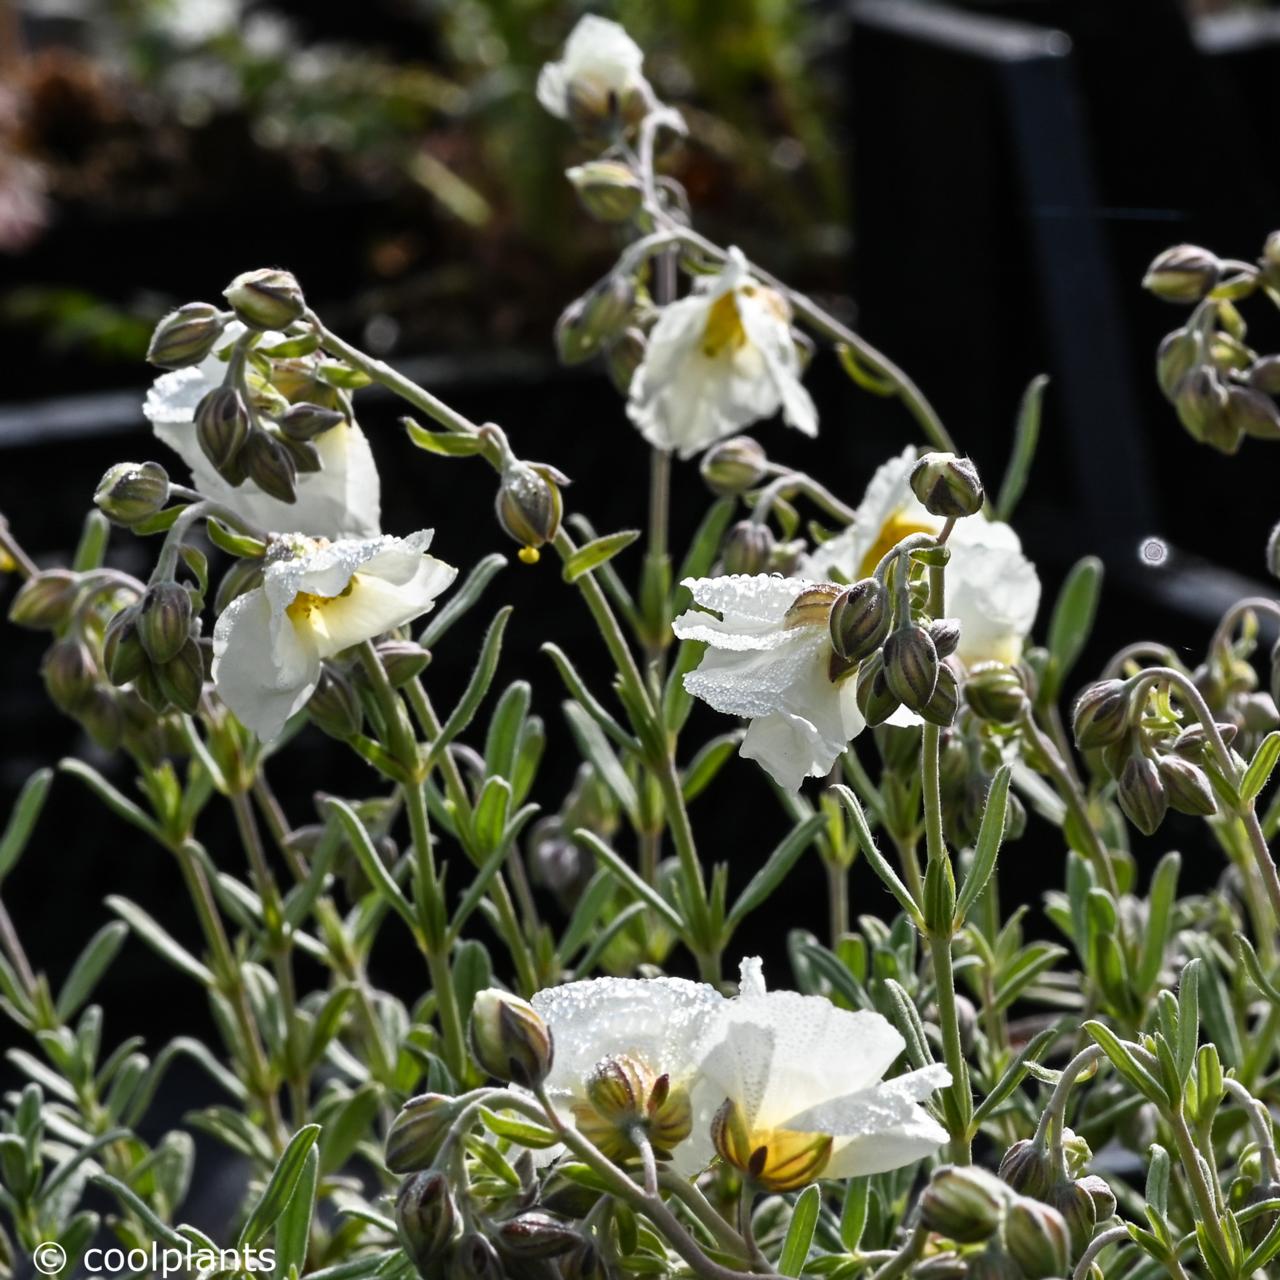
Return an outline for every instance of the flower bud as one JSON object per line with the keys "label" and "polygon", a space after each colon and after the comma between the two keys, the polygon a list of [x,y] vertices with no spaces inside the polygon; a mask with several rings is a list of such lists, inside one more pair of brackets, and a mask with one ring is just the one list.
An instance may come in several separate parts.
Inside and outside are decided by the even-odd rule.
{"label": "flower bud", "polygon": [[447,1280],[505,1280],[505,1271],[493,1245],[483,1235],[473,1232],[463,1236],[450,1252],[446,1272]]}
{"label": "flower bud", "polygon": [[125,728],[123,715],[114,692],[96,686],[85,701],[79,705],[75,715],[95,744],[105,750],[115,750],[120,744]]}
{"label": "flower bud", "polygon": [[503,469],[495,506],[498,521],[506,533],[521,545],[520,558],[526,563],[537,563],[537,548],[554,539],[559,531],[563,505],[559,485],[567,482],[566,478],[552,468],[515,461]]}
{"label": "flower bud", "polygon": [[471,1015],[469,1033],[472,1052],[479,1065],[490,1075],[500,1080],[531,1088],[539,1086],[546,1077],[553,1059],[553,1045],[550,1029],[529,1003],[495,988],[487,988],[476,996]]}
{"label": "flower bud", "polygon": [[568,169],[566,175],[576,192],[585,210],[594,217],[605,222],[627,222],[640,210],[643,198],[643,189],[638,177],[627,165],[612,160],[595,160]]}
{"label": "flower bud", "polygon": [[839,594],[832,605],[829,624],[832,645],[836,653],[848,661],[857,662],[880,647],[888,635],[892,613],[887,590],[876,578],[869,577],[859,580]]}
{"label": "flower bud", "polygon": [[1140,749],[1134,749],[1126,759],[1118,780],[1117,798],[1123,812],[1140,831],[1147,835],[1153,835],[1163,821],[1168,809],[1169,801],[1156,764]]}
{"label": "flower bud", "polygon": [[581,1243],[583,1237],[571,1225],[549,1215],[535,1211],[522,1213],[504,1222],[497,1231],[497,1242],[503,1251],[517,1258],[550,1258],[562,1256]]}
{"label": "flower bud", "polygon": [[1024,1280],[1023,1274],[1016,1263],[999,1248],[993,1240],[983,1252],[967,1260],[967,1272],[968,1280]]}
{"label": "flower bud", "polygon": [[1047,1150],[1029,1139],[1021,1139],[1013,1144],[1004,1154],[999,1167],[999,1177],[1016,1191],[1027,1196],[1038,1199],[1042,1198],[1051,1185],[1051,1165]]}
{"label": "flower bud", "polygon": [[188,591],[175,581],[161,581],[148,587],[139,605],[135,623],[138,638],[150,661],[162,666],[177,656],[190,636],[193,615],[191,597]]}
{"label": "flower bud", "polygon": [[95,688],[98,674],[88,647],[77,636],[70,636],[54,643],[45,654],[40,668],[49,697],[59,709],[72,715],[88,701]]}
{"label": "flower bud", "polygon": [[429,1168],[459,1111],[459,1106],[454,1098],[439,1094],[429,1093],[410,1098],[399,1111],[388,1132],[385,1145],[385,1163],[392,1172],[400,1174]]}
{"label": "flower bud", "polygon": [[1185,244],[1173,247],[1159,254],[1151,264],[1142,281],[1142,286],[1160,299],[1173,303],[1188,304],[1199,302],[1218,284],[1222,270],[1222,264],[1214,254],[1197,246]]}
{"label": "flower bud", "polygon": [[199,364],[210,354],[222,333],[228,317],[211,304],[197,302],[184,305],[166,315],[157,325],[151,338],[146,357],[148,362],[159,367],[172,370]]}
{"label": "flower bud", "polygon": [[[1240,718],[1243,731],[1250,734],[1264,735],[1277,728],[1280,723],[1280,713],[1271,692],[1255,692],[1238,696],[1236,704],[1236,710]],[[1252,673],[1252,668],[1246,665],[1245,669]]]}
{"label": "flower bud", "polygon": [[719,441],[704,453],[699,464],[700,475],[711,491],[720,496],[740,494],[756,486],[767,475],[768,461],[764,448],[751,437],[739,435]]}
{"label": "flower bud", "polygon": [[430,1264],[436,1263],[453,1238],[458,1225],[458,1213],[446,1176],[439,1171],[429,1170],[412,1176],[403,1183],[396,1201],[395,1218],[405,1250],[424,1273]]}
{"label": "flower bud", "polygon": [[609,344],[605,353],[605,367],[616,390],[623,396],[628,396],[636,372],[644,360],[647,352],[647,339],[643,331],[633,325],[626,328]]}
{"label": "flower bud", "polygon": [[712,1142],[721,1159],[762,1191],[779,1194],[799,1189],[818,1179],[829,1162],[833,1141],[832,1135],[778,1130],[756,1133],[747,1129],[741,1110],[732,1100],[726,1100],[712,1120]]}
{"label": "flower bud", "polygon": [[[1097,1217],[1095,1202],[1087,1187],[1082,1186],[1080,1182],[1063,1180],[1055,1183],[1050,1189],[1046,1197],[1046,1202],[1061,1214],[1068,1228],[1071,1256],[1076,1256],[1086,1248],[1094,1233]],[[1105,1182],[1098,1180],[1108,1192]],[[1112,1203],[1114,1209],[1114,1197]]]}
{"label": "flower bud", "polygon": [[1013,725],[1020,719],[1027,704],[1027,693],[1017,669],[1004,664],[991,662],[977,665],[969,674],[964,687],[966,703],[980,719],[1003,725]]}
{"label": "flower bud", "polygon": [[559,1261],[559,1271],[564,1280],[607,1280],[612,1274],[602,1258],[594,1242],[589,1239],[585,1239]]}
{"label": "flower bud", "polygon": [[405,639],[390,639],[380,642],[376,647],[377,653],[389,681],[394,688],[399,688],[413,680],[427,667],[431,659],[431,652],[414,641]]}
{"label": "flower bud", "polygon": [[901,705],[900,701],[890,688],[885,675],[883,652],[878,651],[865,658],[859,668],[855,693],[855,699],[860,712],[868,725],[873,727],[884,723]]}
{"label": "flower bud", "polygon": [[1280,394],[1280,355],[1270,355],[1261,357],[1252,363],[1249,370],[1248,383],[1251,388],[1269,396]]}
{"label": "flower bud", "polygon": [[632,1133],[637,1126],[644,1131],[659,1159],[670,1159],[673,1149],[689,1135],[692,1125],[691,1105],[687,1092],[680,1088],[672,1089],[668,1075],[657,1075],[643,1062],[626,1055],[617,1055],[601,1060],[586,1081],[587,1104],[574,1105],[574,1115],[579,1128],[609,1157],[616,1160],[636,1155]]}
{"label": "flower bud", "polygon": [[1157,763],[1160,778],[1168,797],[1169,805],[1178,812],[1202,817],[1213,816],[1218,812],[1217,800],[1206,773],[1196,764],[1176,754],[1166,754],[1159,757]]}
{"label": "flower bud", "polygon": [[197,439],[203,453],[220,474],[233,463],[249,435],[250,425],[248,411],[238,390],[234,387],[220,386],[207,392],[196,407],[194,417]]}
{"label": "flower bud", "polygon": [[597,354],[605,344],[621,334],[626,326],[635,304],[635,284],[630,278],[619,273],[613,273],[596,283],[585,295],[570,304],[561,315],[555,327],[555,338],[559,358],[563,364],[581,363]]}
{"label": "flower bud", "polygon": [[160,512],[168,502],[170,489],[169,478],[164,468],[157,462],[139,463],[119,463],[108,470],[95,491],[94,502],[112,523],[125,527],[137,525]]}
{"label": "flower bud", "polygon": [[721,554],[721,569],[726,574],[760,575],[768,572],[771,557],[777,544],[774,536],[768,525],[747,520],[736,522],[726,535]]}
{"label": "flower bud", "polygon": [[307,306],[300,287],[293,274],[283,270],[267,268],[243,273],[235,278],[224,292],[224,296],[242,322],[255,330],[283,330],[303,316]]}
{"label": "flower bud", "polygon": [[1227,416],[1228,392],[1217,371],[1210,366],[1202,365],[1193,370],[1182,382],[1174,402],[1180,422],[1194,439],[1229,453],[1237,448],[1241,437],[1237,428]]}
{"label": "flower bud", "polygon": [[890,690],[899,701],[910,710],[920,713],[932,697],[938,680],[939,663],[935,647],[927,629],[919,625],[911,624],[893,631],[884,642],[883,650],[885,679]]}
{"label": "flower bud", "polygon": [[329,662],[322,665],[317,685],[306,705],[308,716],[325,734],[345,742],[360,733],[363,726],[363,709],[358,695],[347,677]]}
{"label": "flower bud", "polygon": [[1073,710],[1073,727],[1076,743],[1082,751],[1109,745],[1122,739],[1128,727],[1130,697],[1126,681],[1114,679],[1096,682],[1086,687],[1079,696]]}
{"label": "flower bud", "polygon": [[1243,387],[1233,386],[1228,390],[1226,414],[1233,429],[1250,438],[1269,440],[1280,440],[1280,413],[1271,397],[1258,391]]}
{"label": "flower bud", "polygon": [[970,459],[943,452],[931,452],[921,456],[914,465],[910,474],[910,483],[915,496],[931,514],[944,518],[959,518],[973,515],[981,510],[984,498],[983,487],[976,468]]}
{"label": "flower bud", "polygon": [[306,402],[302,402],[290,406],[277,420],[282,434],[288,440],[299,442],[309,442],[344,422],[347,415],[337,410]]}
{"label": "flower bud", "polygon": [[1192,329],[1180,328],[1167,335],[1162,341],[1158,350],[1156,367],[1157,381],[1167,399],[1174,400],[1183,381],[1203,356],[1203,339]]}
{"label": "flower bud", "polygon": [[961,636],[961,627],[958,619],[942,618],[931,622],[928,627],[929,634],[934,643],[939,659],[946,659],[956,652]]}
{"label": "flower bud", "polygon": [[288,449],[264,430],[251,431],[243,447],[243,455],[247,477],[264,492],[282,502],[291,503],[296,501],[296,481],[297,467]]}
{"label": "flower bud", "polygon": [[70,570],[53,569],[36,573],[19,587],[11,604],[8,617],[12,623],[34,630],[55,630],[67,622],[79,588],[80,576]]}
{"label": "flower bud", "polygon": [[312,474],[322,471],[323,465],[319,452],[315,444],[307,441],[295,440],[281,433],[276,437],[277,441],[288,453],[298,474]]}
{"label": "flower bud", "polygon": [[959,1243],[975,1243],[989,1238],[997,1231],[1006,1206],[1011,1198],[1009,1190],[1001,1181],[977,1166],[944,1166],[936,1171],[921,1195],[919,1205],[921,1220],[928,1229]]}
{"label": "flower bud", "polygon": [[1024,1196],[1017,1196],[1006,1213],[1004,1235],[1007,1250],[1028,1280],[1039,1280],[1065,1275],[1071,1255],[1071,1242],[1068,1227],[1061,1213],[1050,1206]]}
{"label": "flower bud", "polygon": [[927,722],[946,728],[954,722],[959,702],[959,690],[958,683],[954,670],[945,663],[939,665],[937,681],[933,695],[920,713]]}
{"label": "flower bud", "polygon": [[187,714],[194,714],[198,707],[206,676],[205,661],[201,646],[195,639],[189,639],[177,655],[164,665],[153,668],[161,689],[170,702]]}
{"label": "flower bud", "polygon": [[1089,1174],[1077,1180],[1076,1186],[1085,1190],[1093,1201],[1096,1223],[1103,1223],[1115,1214],[1117,1206],[1116,1196],[1105,1179],[1099,1175]]}

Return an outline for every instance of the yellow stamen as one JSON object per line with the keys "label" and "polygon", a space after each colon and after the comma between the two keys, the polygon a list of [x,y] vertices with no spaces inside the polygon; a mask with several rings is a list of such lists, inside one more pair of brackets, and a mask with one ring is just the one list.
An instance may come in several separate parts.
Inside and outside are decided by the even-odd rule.
{"label": "yellow stamen", "polygon": [[746,344],[747,339],[738,308],[736,292],[730,291],[716,300],[710,307],[704,330],[702,345],[703,354],[709,358],[714,358],[723,354],[731,355]]}
{"label": "yellow stamen", "polygon": [[934,533],[933,526],[921,524],[905,517],[903,513],[897,511],[883,525],[875,542],[868,550],[859,566],[858,577],[865,578],[873,573],[883,557],[905,538],[916,533]]}
{"label": "yellow stamen", "polygon": [[307,621],[315,611],[320,610],[333,601],[349,596],[355,587],[358,576],[354,575],[347,585],[335,596],[324,596],[301,591],[286,608],[286,613],[294,623]]}
{"label": "yellow stamen", "polygon": [[530,546],[525,546],[519,549],[517,554],[522,563],[529,565],[537,564],[540,559],[540,552],[536,547]]}

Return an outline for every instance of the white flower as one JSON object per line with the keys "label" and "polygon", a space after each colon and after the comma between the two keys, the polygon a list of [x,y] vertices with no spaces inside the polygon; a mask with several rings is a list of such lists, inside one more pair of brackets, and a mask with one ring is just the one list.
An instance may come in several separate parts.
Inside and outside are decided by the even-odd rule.
{"label": "white flower", "polygon": [[[802,579],[763,575],[734,575],[685,581],[697,604],[716,612],[687,611],[673,622],[675,635],[709,645],[697,669],[685,676],[685,689],[721,712],[751,719],[739,753],[760,763],[781,786],[794,792],[806,776],[825,776],[850,740],[865,726],[855,701],[855,680],[832,681],[830,643],[821,585]],[[798,597],[817,588],[818,601],[811,608],[792,611]]]}
{"label": "white flower", "polygon": [[838,1179],[892,1170],[931,1154],[948,1138],[946,1132],[919,1103],[952,1081],[947,1068],[939,1063],[886,1081],[882,1077],[904,1051],[904,1039],[883,1016],[873,1012],[841,1010],[822,997],[766,991],[758,958],[743,962],[740,995],[717,1009],[715,1026],[703,1048],[699,1080],[694,1090],[695,1112],[716,1105],[717,1149],[740,1168],[762,1166],[756,1180],[768,1190],[790,1190],[821,1177]]}
{"label": "white flower", "polygon": [[389,537],[331,542],[292,534],[274,540],[267,554],[262,585],[236,598],[219,617],[214,628],[213,678],[219,695],[232,712],[264,741],[277,737],[290,716],[305,704],[318,683],[322,661],[357,643],[373,638],[428,611],[439,594],[454,580],[457,570],[426,553],[433,531],[424,531],[403,539]]}
{"label": "white flower", "polygon": [[713,986],[674,978],[636,979],[603,978],[576,982],[538,992],[530,1002],[551,1029],[554,1049],[553,1066],[546,1082],[547,1091],[563,1117],[578,1124],[609,1155],[626,1154],[625,1133],[612,1143],[607,1141],[608,1114],[595,1114],[588,1087],[604,1061],[624,1061],[629,1079],[651,1085],[665,1075],[671,1098],[682,1110],[681,1132],[688,1131],[674,1148],[675,1165],[683,1170],[694,1173],[712,1160],[709,1116],[690,1117],[687,1096],[697,1077],[701,1045],[716,1010],[727,1002]]}
{"label": "white flower", "polygon": [[[986,661],[1012,663],[1018,659],[1032,627],[1039,604],[1040,584],[1034,565],[1023,555],[1019,538],[1010,526],[978,515],[957,521],[947,542],[952,554],[945,573],[945,613],[960,622],[959,658],[969,666]],[[877,469],[848,528],[815,550],[801,565],[802,572],[814,577],[854,581],[873,572],[880,559],[904,538],[916,532],[937,533],[945,521],[929,513],[911,491],[909,479],[916,452],[910,447]]]}
{"label": "white flower", "polygon": [[646,353],[632,380],[628,414],[647,440],[659,448],[676,450],[686,459],[753,422],[781,411],[785,422],[811,436],[817,433],[816,407],[801,382],[800,358],[790,331],[790,307],[780,294],[754,280],[740,251],[732,248],[723,270],[696,293],[663,307],[650,335]]}
{"label": "white flower", "polygon": [[547,111],[560,118],[568,118],[575,102],[587,104],[592,115],[612,115],[625,105],[628,98],[637,93],[647,99],[653,96],[642,72],[643,52],[619,23],[593,15],[584,15],[568,37],[561,60],[544,65],[540,71],[536,91],[538,100]]}
{"label": "white flower", "polygon": [[[166,373],[157,378],[145,397],[144,412],[159,439],[176,451],[191,470],[193,485],[200,493],[231,508],[251,523],[269,531],[300,531],[319,537],[372,537],[380,532],[380,480],[367,439],[356,423],[342,423],[313,439],[322,465],[321,470],[296,476],[296,503],[289,504],[267,494],[250,479],[235,488],[222,479],[199,446],[192,417],[203,395],[222,383],[227,365],[215,352],[199,365]],[[231,322],[218,346],[220,350],[245,331],[239,322]],[[268,335],[266,339],[282,340],[283,335]]]}

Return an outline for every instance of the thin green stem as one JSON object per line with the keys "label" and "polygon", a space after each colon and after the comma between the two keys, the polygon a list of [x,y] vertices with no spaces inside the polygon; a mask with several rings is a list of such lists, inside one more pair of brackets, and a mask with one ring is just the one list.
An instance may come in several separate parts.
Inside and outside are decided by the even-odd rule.
{"label": "thin green stem", "polygon": [[1201,1162],[1201,1157],[1180,1108],[1167,1116],[1189,1187],[1207,1234],[1220,1258],[1225,1262],[1232,1257],[1232,1251],[1221,1224],[1218,1198],[1210,1187]]}
{"label": "thin green stem", "polygon": [[833,859],[828,859],[826,864],[829,904],[829,925],[831,945],[834,948],[842,937],[849,932],[850,915],[849,910],[849,868]]}

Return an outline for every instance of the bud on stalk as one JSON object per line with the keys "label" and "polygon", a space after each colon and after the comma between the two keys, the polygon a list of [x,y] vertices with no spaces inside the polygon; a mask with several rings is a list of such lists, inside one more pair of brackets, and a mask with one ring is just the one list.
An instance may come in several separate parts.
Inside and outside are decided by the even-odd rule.
{"label": "bud on stalk", "polygon": [[947,519],[968,517],[981,510],[984,499],[984,490],[976,468],[971,460],[949,453],[933,452],[922,455],[913,466],[910,476],[910,485],[916,497],[931,514]]}
{"label": "bud on stalk", "polygon": [[125,527],[132,527],[159,513],[168,502],[170,487],[167,471],[157,463],[119,463],[108,470],[95,491],[94,502],[112,523]]}
{"label": "bud on stalk", "polygon": [[721,566],[725,574],[759,575],[768,572],[771,557],[777,544],[771,529],[766,524],[744,520],[736,523],[728,532],[722,549]]}
{"label": "bud on stalk", "polygon": [[460,1109],[454,1098],[439,1094],[427,1093],[410,1099],[399,1111],[388,1132],[385,1145],[385,1162],[391,1171],[399,1174],[429,1168]]}
{"label": "bud on stalk", "polygon": [[533,1089],[541,1085],[550,1069],[553,1058],[553,1047],[550,1029],[529,1003],[495,988],[487,988],[476,996],[471,1015],[469,1035],[472,1052],[479,1065],[490,1075],[500,1080]]}
{"label": "bud on stalk", "polygon": [[42,664],[42,674],[50,698],[59,709],[72,715],[89,700],[95,688],[97,673],[89,650],[82,640],[74,635],[58,641],[46,652]]}
{"label": "bud on stalk", "polygon": [[637,176],[627,165],[612,160],[595,160],[568,169],[566,175],[587,212],[602,222],[625,222],[631,219],[641,207],[643,196],[642,186]]}
{"label": "bud on stalk", "polygon": [[1162,823],[1169,807],[1169,799],[1156,764],[1140,749],[1134,748],[1125,762],[1118,781],[1117,799],[1123,812],[1140,831],[1151,836]]}
{"label": "bud on stalk", "polygon": [[162,581],[149,586],[139,605],[136,621],[137,637],[150,660],[157,665],[163,665],[177,656],[190,636],[193,615],[191,597],[186,589],[175,581]]}
{"label": "bud on stalk", "polygon": [[363,709],[356,691],[345,675],[330,663],[324,663],[317,685],[306,705],[307,715],[324,733],[341,741],[349,740],[359,734],[363,725]]}
{"label": "bud on stalk", "polygon": [[158,323],[153,333],[146,356],[147,361],[159,367],[172,370],[184,368],[201,363],[212,351],[223,331],[227,317],[210,303],[188,303],[167,315]]}
{"label": "bud on stalk", "polygon": [[1120,740],[1125,734],[1128,724],[1130,701],[1127,683],[1122,680],[1115,679],[1096,682],[1084,689],[1078,698],[1073,711],[1073,729],[1077,745],[1082,750],[1104,747]]}
{"label": "bud on stalk", "polygon": [[248,411],[238,390],[234,387],[222,386],[208,391],[196,407],[194,418],[198,443],[211,464],[221,473],[231,466],[249,436],[250,426]]}
{"label": "bud on stalk", "polygon": [[559,485],[568,483],[567,478],[553,468],[514,461],[504,467],[495,503],[495,511],[501,527],[517,542],[521,544],[520,559],[527,564],[536,563],[539,557],[537,549],[554,539],[559,531],[563,505]]}
{"label": "bud on stalk", "polygon": [[1009,1188],[999,1180],[977,1166],[947,1166],[937,1170],[921,1196],[919,1204],[921,1220],[929,1229],[958,1243],[976,1243],[989,1238],[997,1231],[1006,1205],[1011,1198]]}
{"label": "bud on stalk", "polygon": [[876,578],[868,577],[858,581],[840,593],[832,605],[829,623],[832,645],[836,653],[848,661],[857,662],[880,647],[888,635],[892,614],[887,590]]}
{"label": "bud on stalk", "polygon": [[52,569],[35,574],[20,587],[10,606],[9,620],[17,625],[36,630],[55,630],[69,620],[71,608],[79,589],[79,575],[64,569]]}
{"label": "bud on stalk", "polygon": [[224,296],[242,322],[255,330],[283,330],[304,316],[306,308],[305,299],[296,278],[289,272],[278,269],[260,269],[240,274],[234,279],[224,292]]}
{"label": "bud on stalk", "polygon": [[1159,254],[1151,264],[1142,282],[1143,287],[1164,301],[1182,304],[1198,303],[1218,284],[1222,271],[1222,264],[1215,254],[1197,246],[1185,244],[1173,247]]}
{"label": "bud on stalk", "polygon": [[438,1171],[430,1170],[408,1178],[402,1186],[396,1202],[395,1219],[407,1253],[424,1272],[428,1265],[437,1262],[457,1231],[458,1213],[446,1176]]}
{"label": "bud on stalk", "polygon": [[715,443],[703,456],[699,465],[700,474],[710,490],[719,496],[738,495],[756,486],[767,474],[768,460],[764,449],[752,437],[736,436]]}
{"label": "bud on stalk", "polygon": [[1027,1280],[1044,1280],[1066,1274],[1071,1254],[1071,1240],[1068,1227],[1061,1213],[1050,1206],[1019,1195],[1010,1206],[1005,1218],[1005,1243],[1009,1253],[1021,1269]]}
{"label": "bud on stalk", "polygon": [[244,464],[248,478],[268,495],[286,503],[294,503],[296,499],[296,481],[297,467],[289,450],[263,430],[257,429],[250,433],[243,447]]}
{"label": "bud on stalk", "polygon": [[885,680],[891,692],[909,710],[921,712],[933,696],[938,679],[939,663],[935,646],[926,628],[915,623],[899,628],[888,636],[883,647]]}

